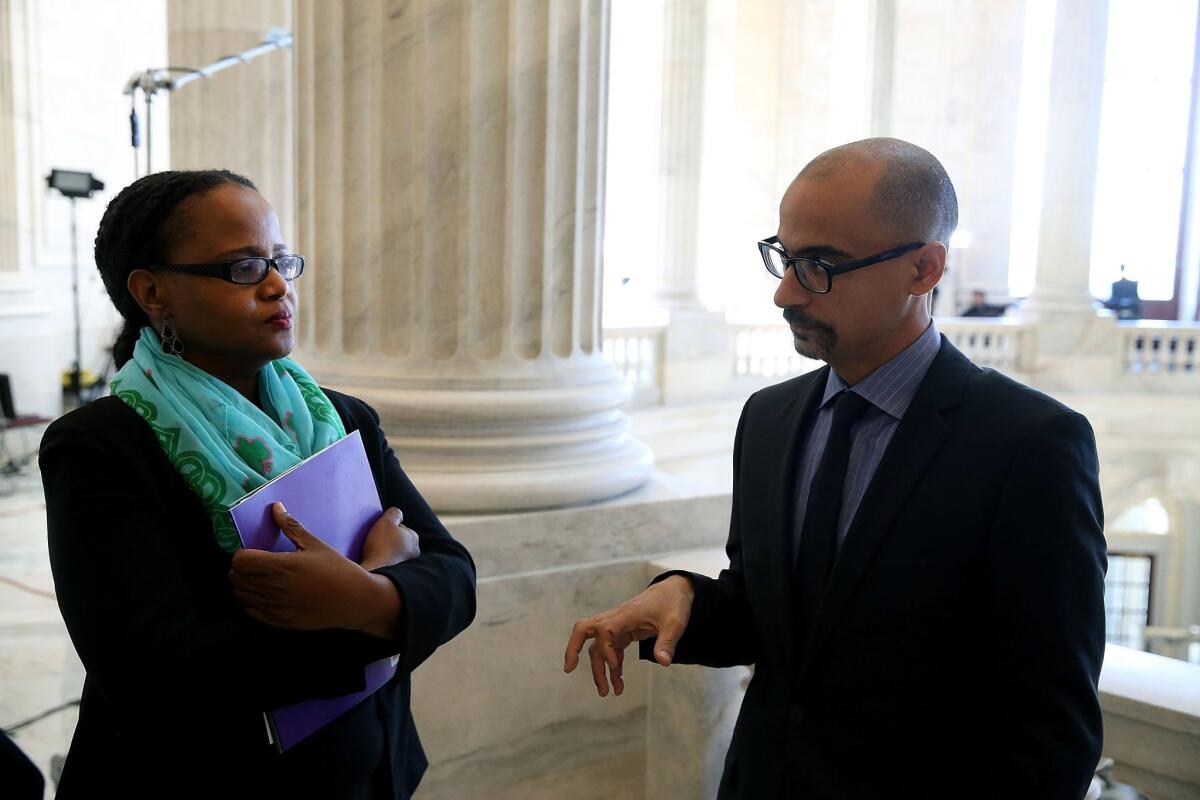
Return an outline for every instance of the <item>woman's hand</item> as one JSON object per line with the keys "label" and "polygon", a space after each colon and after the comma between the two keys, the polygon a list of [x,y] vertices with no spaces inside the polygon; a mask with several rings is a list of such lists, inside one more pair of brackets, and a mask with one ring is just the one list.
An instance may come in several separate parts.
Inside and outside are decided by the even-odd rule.
{"label": "woman's hand", "polygon": [[365,569],[370,571],[414,558],[421,554],[418,535],[414,531],[403,525],[403,513],[395,507],[389,507],[381,515],[368,532],[363,545],[361,565]]}
{"label": "woman's hand", "polygon": [[[271,507],[275,521],[296,548],[295,552],[277,553],[243,548],[234,554],[230,575],[234,597],[252,618],[271,626],[299,630],[347,628],[390,639],[400,612],[400,595],[388,579],[371,573],[343,556],[310,532],[280,504]],[[379,528],[383,518],[372,529]]]}

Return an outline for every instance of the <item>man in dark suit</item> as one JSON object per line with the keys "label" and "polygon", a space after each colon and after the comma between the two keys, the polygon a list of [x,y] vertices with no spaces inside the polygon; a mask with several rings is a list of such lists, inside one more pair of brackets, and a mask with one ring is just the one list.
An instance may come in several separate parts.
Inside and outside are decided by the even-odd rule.
{"label": "man in dark suit", "polygon": [[955,191],[941,164],[928,151],[895,139],[873,139],[834,148],[811,162],[790,185],[781,203],[778,235],[758,245],[768,269],[781,279],[774,301],[789,322],[797,351],[829,366],[758,392],[746,402],[736,434],[728,568],[717,578],[669,572],[623,605],[577,622],[567,646],[565,669],[573,670],[586,641],[598,693],[621,692],[623,649],[636,640],[659,664],[755,665],[727,756],[720,798],[1081,798],[1101,753],[1101,717],[1096,687],[1104,648],[1103,578],[1106,560],[1094,438],[1086,419],[1052,399],[990,370],[975,366],[935,330],[927,297],[943,274],[948,238],[958,220]]}

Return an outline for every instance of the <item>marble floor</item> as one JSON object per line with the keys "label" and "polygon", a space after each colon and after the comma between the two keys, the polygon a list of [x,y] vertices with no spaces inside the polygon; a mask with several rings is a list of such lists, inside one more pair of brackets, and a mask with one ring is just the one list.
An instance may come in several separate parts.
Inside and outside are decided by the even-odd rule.
{"label": "marble floor", "polygon": [[[31,461],[17,474],[0,474],[0,727],[6,729],[80,696],[84,672],[67,635],[57,607],[45,541],[45,509],[36,463]],[[704,405],[640,410],[630,414],[632,433],[653,449],[656,459],[656,474],[646,486],[609,503],[623,503],[726,491],[731,481],[730,455],[740,402]],[[53,758],[65,754],[77,719],[77,711],[72,707],[25,726],[12,737],[46,775],[51,775]],[[14,446],[35,447],[38,436],[26,436]],[[453,517],[445,522],[453,529]],[[50,784],[46,796],[53,796]]]}

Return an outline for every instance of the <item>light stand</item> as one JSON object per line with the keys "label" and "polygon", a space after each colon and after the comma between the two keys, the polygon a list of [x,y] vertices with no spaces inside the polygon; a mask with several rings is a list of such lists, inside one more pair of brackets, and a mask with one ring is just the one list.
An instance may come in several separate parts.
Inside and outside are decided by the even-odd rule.
{"label": "light stand", "polygon": [[79,269],[76,201],[81,198],[91,198],[94,192],[104,188],[104,183],[95,178],[92,173],[57,169],[53,169],[46,179],[48,187],[58,191],[70,200],[71,223],[72,283],[75,356],[71,372],[69,391],[74,398],[77,405],[82,405],[82,369],[81,321],[79,295]]}
{"label": "light stand", "polygon": [[294,38],[290,31],[273,27],[260,43],[240,54],[223,56],[213,63],[201,68],[179,67],[152,68],[133,75],[126,83],[123,93],[131,97],[130,129],[131,133],[131,144],[134,150],[135,178],[139,177],[140,167],[138,153],[141,138],[137,110],[136,93],[139,89],[144,95],[146,119],[145,131],[146,159],[146,174],[153,172],[152,151],[153,137],[153,103],[158,91],[174,91],[199,78],[207,78],[220,71],[241,63],[247,63],[257,57],[273,50],[292,47]]}

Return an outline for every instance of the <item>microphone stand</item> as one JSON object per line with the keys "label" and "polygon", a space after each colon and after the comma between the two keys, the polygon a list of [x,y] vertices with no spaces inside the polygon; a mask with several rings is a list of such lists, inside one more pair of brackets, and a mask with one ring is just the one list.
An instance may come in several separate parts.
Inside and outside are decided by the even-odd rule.
{"label": "microphone stand", "polygon": [[131,96],[130,128],[131,132],[131,144],[134,150],[134,177],[139,177],[140,165],[138,155],[141,139],[137,109],[136,92],[140,90],[144,95],[146,119],[145,131],[146,159],[146,174],[152,173],[152,113],[155,96],[161,91],[169,92],[174,91],[198,79],[210,77],[218,72],[238,64],[246,63],[270,51],[293,47],[294,37],[290,31],[273,27],[267,34],[263,41],[251,48],[238,54],[224,56],[202,68],[176,67],[153,68],[134,74],[127,82],[122,93]]}

